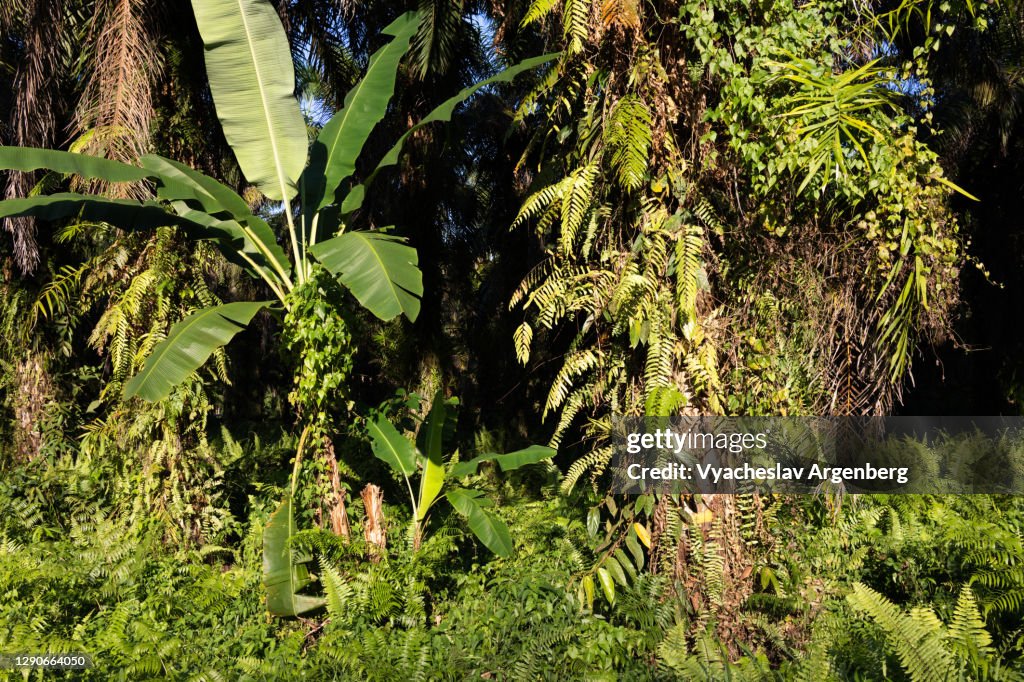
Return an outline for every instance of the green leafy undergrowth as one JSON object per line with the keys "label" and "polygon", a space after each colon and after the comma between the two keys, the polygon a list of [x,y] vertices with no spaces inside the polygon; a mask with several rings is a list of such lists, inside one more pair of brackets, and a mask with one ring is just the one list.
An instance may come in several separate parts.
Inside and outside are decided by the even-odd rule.
{"label": "green leafy undergrowth", "polygon": [[[375,565],[360,557],[359,549],[312,539],[312,530],[300,541],[322,550],[313,571],[327,593],[327,607],[307,619],[267,619],[261,586],[260,539],[271,505],[255,504],[242,539],[228,547],[210,545],[179,551],[160,542],[160,534],[143,526],[124,526],[97,506],[76,513],[65,532],[34,534],[23,532],[46,519],[45,513],[9,519],[0,535],[0,592],[5,598],[0,613],[0,652],[88,652],[97,665],[76,679],[474,679],[485,673],[510,679],[535,679],[556,670],[571,676],[614,679],[620,672],[642,673],[653,651],[645,650],[646,637],[627,622],[582,615],[580,605],[565,587],[574,562],[553,544],[546,550],[531,546],[520,559],[465,566],[452,552],[460,547],[457,529],[440,528],[417,555],[398,551]],[[522,509],[522,518],[534,527],[522,539],[529,544],[558,536],[559,518],[550,502],[534,502]]]}
{"label": "green leafy undergrowth", "polygon": [[[139,515],[110,494],[119,470],[38,463],[10,470],[0,484],[0,653],[84,652],[91,655],[97,667],[67,677],[86,680],[463,679],[633,679],[906,680],[934,672],[973,679],[1017,679],[1024,649],[1020,600],[1024,506],[1018,498],[909,496],[796,497],[779,500],[768,522],[774,542],[754,551],[753,593],[736,612],[697,610],[671,560],[652,561],[617,590],[616,603],[588,609],[577,589],[593,562],[584,505],[495,474],[478,476],[515,543],[508,557],[497,556],[479,544],[459,514],[439,515],[417,552],[408,533],[409,511],[393,494],[383,510],[389,532],[387,551],[372,557],[362,538],[362,507],[352,500],[352,541],[346,542],[306,519],[289,547],[309,557],[310,587],[325,604],[297,619],[268,618],[262,584],[262,537],[282,489],[275,485],[250,485],[244,497],[235,492],[234,519],[226,532],[206,534],[204,542],[172,543],[160,517]],[[924,641],[940,652],[925,668],[910,652]],[[282,456],[274,447],[237,457],[250,464]],[[737,636],[727,640],[717,634],[726,618]]]}

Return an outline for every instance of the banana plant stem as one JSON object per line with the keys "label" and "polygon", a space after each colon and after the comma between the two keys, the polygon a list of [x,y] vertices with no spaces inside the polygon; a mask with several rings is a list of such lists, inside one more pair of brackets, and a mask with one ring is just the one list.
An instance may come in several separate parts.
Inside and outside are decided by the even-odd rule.
{"label": "banana plant stem", "polygon": [[291,485],[290,489],[292,498],[294,498],[297,487],[299,474],[301,470],[301,462],[306,440],[310,430],[310,426],[306,426],[301,433],[297,447],[295,460],[293,468]]}
{"label": "banana plant stem", "polygon": [[283,205],[288,227],[290,239],[295,260],[295,270],[297,274],[298,284],[303,284],[306,278],[305,267],[305,263],[300,250],[299,240],[296,231],[294,219],[292,215],[290,203],[284,200]]}

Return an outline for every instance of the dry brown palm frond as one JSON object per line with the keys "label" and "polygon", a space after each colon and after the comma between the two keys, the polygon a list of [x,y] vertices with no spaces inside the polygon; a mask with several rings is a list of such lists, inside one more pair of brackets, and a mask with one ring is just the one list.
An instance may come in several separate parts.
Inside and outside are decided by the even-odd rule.
{"label": "dry brown palm frond", "polygon": [[600,9],[600,19],[605,29],[619,27],[625,30],[637,30],[641,27],[640,3],[636,0],[603,0]]}
{"label": "dry brown palm frond", "polygon": [[[47,146],[53,142],[58,114],[61,110],[59,79],[68,51],[68,14],[63,0],[4,0],[5,10],[4,23],[17,29],[23,40],[23,57],[14,80],[14,103],[10,124],[11,138],[9,144],[21,146]],[[32,272],[39,263],[39,256],[35,221],[25,218],[3,220],[5,230],[12,235],[16,263],[23,272]],[[27,174],[13,172],[9,175],[3,195],[5,199],[25,196],[33,185],[33,177]]]}
{"label": "dry brown palm frond", "polygon": [[8,35],[12,34],[18,18],[24,10],[24,0],[10,0],[0,4],[0,29],[4,35]]}
{"label": "dry brown palm frond", "polygon": [[[84,152],[126,162],[132,162],[148,150],[153,113],[153,84],[162,67],[162,60],[157,48],[147,2],[143,0],[101,0],[96,3],[88,43],[94,46],[88,80],[76,111],[75,124],[78,133],[85,136]],[[146,192],[143,186],[107,188],[116,195],[139,197]]]}

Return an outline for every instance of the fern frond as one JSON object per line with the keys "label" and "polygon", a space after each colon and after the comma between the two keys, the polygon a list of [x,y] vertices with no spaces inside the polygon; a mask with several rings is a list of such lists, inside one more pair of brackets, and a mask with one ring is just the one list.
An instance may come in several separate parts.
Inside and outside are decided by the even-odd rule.
{"label": "fern frond", "polygon": [[645,413],[650,416],[658,416],[667,417],[676,414],[678,410],[688,404],[688,400],[685,394],[675,386],[656,386],[648,390],[645,402]]}
{"label": "fern frond", "polygon": [[598,168],[594,163],[577,169],[566,178],[562,193],[560,246],[563,254],[568,255],[573,252],[579,230],[583,226],[593,201],[593,192],[594,184],[598,174]]}
{"label": "fern frond", "polygon": [[628,191],[635,191],[641,188],[646,178],[652,141],[652,119],[650,111],[644,102],[636,95],[628,95],[621,98],[616,104],[609,118],[605,134],[606,143],[611,151],[611,162],[616,171],[621,186]]}
{"label": "fern frond", "polygon": [[560,370],[553,381],[543,413],[542,418],[545,418],[550,411],[558,408],[566,399],[574,379],[597,366],[603,354],[599,349],[586,349],[571,353],[566,358]]}
{"label": "fern frond", "polygon": [[533,331],[528,322],[524,321],[515,331],[513,336],[517,358],[521,365],[526,366],[529,360],[531,343],[532,343]]}
{"label": "fern frond", "polygon": [[647,390],[657,387],[667,387],[672,379],[675,341],[668,328],[668,323],[662,308],[656,308],[653,315],[649,320],[650,329],[644,374],[645,386]]}
{"label": "fern frond", "polygon": [[565,432],[583,409],[592,403],[593,386],[585,385],[572,392],[565,401],[558,423],[549,443],[551,447],[558,447]]}
{"label": "fern frond", "polygon": [[592,4],[592,0],[564,0],[563,15],[563,33],[567,46],[567,52],[571,55],[581,53],[589,36],[590,17]]}
{"label": "fern frond", "polygon": [[558,201],[562,199],[565,193],[573,185],[574,177],[570,175],[556,183],[543,188],[530,195],[524,202],[510,228],[515,229],[530,220],[535,218]]}
{"label": "fern frond", "polygon": [[700,198],[691,211],[703,222],[706,227],[710,229],[716,234],[723,235],[725,231],[725,227],[711,203],[705,198]]}
{"label": "fern frond", "polygon": [[948,627],[948,633],[951,645],[960,658],[970,660],[981,660],[993,654],[992,639],[979,612],[977,602],[969,586],[964,586],[960,592],[951,622]]}
{"label": "fern frond", "polygon": [[33,315],[46,320],[51,320],[64,313],[72,303],[72,299],[81,289],[83,275],[87,272],[91,264],[89,261],[77,267],[68,265],[62,266],[56,275],[41,291],[33,307]]}
{"label": "fern frond", "polygon": [[933,612],[923,609],[914,609],[908,616],[884,596],[857,582],[847,598],[853,608],[868,615],[886,633],[886,641],[894,650],[908,676],[915,682],[946,679],[954,670],[954,663],[950,654],[943,645],[946,634],[942,625]]}
{"label": "fern frond", "polygon": [[555,11],[561,0],[533,0],[525,15],[521,22],[521,27],[525,27],[537,22]]}
{"label": "fern frond", "polygon": [[341,623],[348,611],[346,605],[352,599],[353,591],[334,566],[321,555],[319,563],[321,572],[320,579],[324,587],[328,611],[333,623]]}
{"label": "fern frond", "polygon": [[552,265],[552,259],[547,259],[531,269],[514,293],[510,300],[509,306],[509,310],[514,309],[532,289],[534,289],[541,280],[549,275]]}
{"label": "fern frond", "polygon": [[561,491],[565,494],[569,493],[574,487],[583,474],[591,470],[602,468],[609,462],[614,452],[614,448],[610,446],[606,446],[592,451],[572,464],[566,474],[561,484]]}
{"label": "fern frond", "polygon": [[700,226],[686,224],[682,228],[676,244],[675,253],[675,289],[677,306],[683,325],[696,321],[696,302],[702,265],[702,254],[704,247],[704,239],[703,230]]}

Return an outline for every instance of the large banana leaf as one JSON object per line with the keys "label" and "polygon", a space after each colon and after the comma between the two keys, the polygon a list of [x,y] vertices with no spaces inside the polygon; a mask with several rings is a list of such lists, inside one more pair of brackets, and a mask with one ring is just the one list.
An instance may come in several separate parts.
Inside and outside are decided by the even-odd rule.
{"label": "large banana leaf", "polygon": [[84,178],[104,180],[110,182],[135,182],[147,179],[151,174],[140,168],[104,158],[74,153],[45,149],[22,147],[8,147],[0,146],[0,170],[33,171],[43,169],[68,174],[75,174]]}
{"label": "large banana leaf", "polygon": [[347,233],[315,245],[309,251],[347,287],[365,308],[382,320],[389,320],[404,313],[410,321],[415,321],[420,309],[420,298],[423,293],[422,274],[418,267],[418,257],[415,249],[403,244],[400,238],[381,233],[360,231]]}
{"label": "large banana leaf", "polygon": [[347,214],[358,209],[364,201],[366,189],[373,181],[379,171],[398,162],[403,147],[408,138],[419,128],[437,121],[450,121],[456,107],[484,87],[500,82],[507,82],[524,72],[535,68],[557,57],[559,53],[552,53],[524,60],[504,70],[496,75],[465,88],[456,95],[440,104],[420,121],[405,132],[385,155],[365,182],[352,188],[343,201],[341,210],[342,214]]}
{"label": "large banana leaf", "polygon": [[291,551],[288,545],[290,538],[297,533],[291,497],[286,497],[271,516],[264,530],[263,581],[266,592],[268,613],[277,616],[296,616],[324,606],[326,602],[323,598],[297,594],[311,582],[306,564],[312,557]]}
{"label": "large banana leaf", "polygon": [[[275,233],[266,222],[252,214],[247,203],[233,190],[214,179],[175,161],[155,155],[148,155],[139,159],[143,166],[157,176],[158,184],[157,192],[159,198],[169,201],[191,202],[198,203],[206,214],[229,213],[238,227],[238,234],[234,237],[241,240],[247,254],[258,254],[257,261],[276,262],[278,269],[290,274],[291,264],[283,250],[277,242]],[[177,213],[201,225],[207,222],[198,211],[188,215],[175,205]]]}
{"label": "large banana leaf", "polygon": [[185,224],[182,219],[168,212],[158,203],[108,199],[103,197],[70,193],[60,193],[0,201],[0,218],[30,216],[45,220],[58,220],[78,216],[84,221],[105,222],[123,229],[152,229],[158,227]]}
{"label": "large banana leaf", "polygon": [[[125,230],[153,229],[164,226],[178,226],[195,239],[206,239],[214,241],[228,260],[251,272],[250,266],[237,252],[244,252],[259,264],[271,268],[266,253],[256,246],[251,228],[230,220],[223,220],[189,207],[183,201],[174,202],[178,213],[169,213],[159,203],[109,199],[97,196],[68,193],[60,193],[0,201],[0,218],[29,216],[51,221],[75,217],[82,221],[107,223]],[[273,241],[267,250],[284,258],[279,246]],[[265,229],[261,234],[272,233],[266,223],[262,223]],[[284,259],[287,273],[290,269],[287,259]]]}
{"label": "large banana leaf", "polygon": [[421,451],[424,457],[424,468],[420,481],[420,486],[416,513],[418,521],[422,522],[443,487],[445,477],[442,444],[448,413],[443,393],[440,389],[436,394],[430,410],[423,426]]}
{"label": "large banana leaf", "polygon": [[242,197],[222,183],[179,162],[154,154],[148,154],[139,159],[141,166],[158,178],[157,194],[160,199],[170,201],[181,200],[198,202],[204,211],[211,214],[226,212],[236,219],[244,220],[252,215],[248,205]]}
{"label": "large banana leaf", "polygon": [[254,302],[235,302],[204,309],[173,325],[167,337],[160,343],[146,361],[142,371],[128,382],[124,392],[126,397],[139,396],[149,401],[157,401],[167,396],[172,388],[184,380],[204,363],[215,350],[225,345],[250,322],[257,312],[270,305],[269,301]]}
{"label": "large banana leaf", "polygon": [[[156,180],[159,199],[198,202],[208,214],[229,212],[240,225],[229,241],[236,241],[247,254],[269,266],[269,257],[286,273],[290,272],[291,265],[266,222],[252,214],[244,200],[226,186],[177,162],[154,155],[141,157],[141,168],[98,157],[46,149],[0,147],[0,169],[28,171],[42,169],[112,182],[131,182],[149,179]],[[31,216],[46,220],[54,220],[78,216],[85,220],[107,222],[123,229],[143,229],[176,224],[185,226],[195,238],[215,238],[223,243],[225,224],[209,230],[196,230],[196,225],[209,228],[220,220],[190,211],[183,222],[169,214],[157,203],[107,199],[102,197],[69,193],[58,194],[11,200],[0,207],[3,217]],[[224,249],[228,258],[246,267],[244,261],[233,258],[229,249]]]}
{"label": "large banana leaf", "polygon": [[295,84],[294,68],[286,35],[276,10],[268,0],[192,0],[193,9],[204,44],[207,72],[219,120],[245,177],[270,199],[289,200],[296,194],[296,183],[306,163],[308,142],[305,122],[294,94]]}
{"label": "large banana leaf", "polygon": [[457,477],[466,476],[475,473],[482,462],[489,461],[496,461],[502,471],[508,471],[551,458],[556,454],[556,450],[545,446],[533,445],[525,449],[504,454],[487,453],[466,462],[461,462],[452,467],[451,475]]}
{"label": "large banana leaf", "polygon": [[305,202],[309,210],[318,210],[334,202],[334,195],[340,184],[354,172],[356,161],[369,135],[386,113],[389,102],[394,92],[398,66],[417,30],[419,18],[416,13],[410,12],[401,16],[385,28],[382,32],[395,38],[371,56],[365,76],[347,93],[342,109],[323,127],[312,147],[310,164],[304,176],[304,191],[310,195]]}
{"label": "large banana leaf", "polygon": [[415,449],[412,443],[400,434],[391,422],[386,417],[379,417],[375,419],[367,419],[367,426],[371,439],[371,447],[375,456],[387,463],[398,472],[407,477],[416,472],[416,460]]}
{"label": "large banana leaf", "polygon": [[203,238],[212,239],[226,259],[242,268],[254,277],[260,278],[261,274],[252,268],[251,264],[242,257],[242,253],[265,270],[273,270],[265,253],[256,244],[246,227],[231,219],[221,219],[191,207],[183,201],[175,201],[171,203],[178,215],[191,223],[203,226]]}
{"label": "large banana leaf", "polygon": [[511,555],[513,550],[513,544],[508,527],[502,520],[483,508],[493,503],[479,491],[474,490],[457,488],[447,492],[446,497],[458,513],[467,519],[470,529],[485,546],[500,557],[507,557]]}

